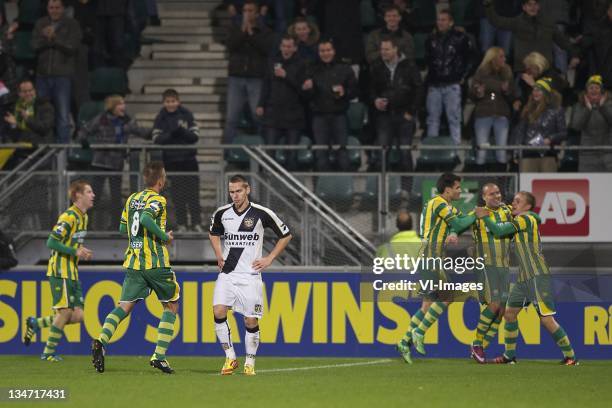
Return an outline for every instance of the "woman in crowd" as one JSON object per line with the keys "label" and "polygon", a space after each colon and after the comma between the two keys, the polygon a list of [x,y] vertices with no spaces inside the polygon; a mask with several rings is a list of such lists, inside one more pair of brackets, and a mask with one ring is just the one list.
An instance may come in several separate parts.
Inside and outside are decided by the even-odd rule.
{"label": "woman in crowd", "polygon": [[[511,113],[510,102],[515,95],[511,67],[507,64],[504,50],[499,47],[491,47],[487,51],[483,60],[472,81],[471,96],[475,103],[475,128],[476,142],[477,146],[489,145],[490,135],[493,130],[495,146],[503,146],[507,145],[509,129],[509,120]],[[507,152],[503,150],[496,150],[495,153],[497,165],[490,170],[497,171],[505,171],[507,163]],[[487,154],[487,150],[479,150],[476,155],[476,163],[483,171]]]}
{"label": "woman in crowd", "polygon": [[316,24],[303,17],[298,17],[291,26],[287,29],[288,34],[296,38],[298,47],[297,54],[301,59],[310,63],[314,62],[318,56],[317,44],[318,44],[320,36],[320,31]]}
{"label": "woman in crowd", "polygon": [[[561,106],[561,95],[552,88],[550,79],[544,78],[536,81],[528,101],[521,114],[520,121],[513,131],[513,144],[540,147],[553,146],[563,141],[567,135],[564,109]],[[523,151],[519,166],[521,172],[557,172],[557,162],[556,151],[551,150],[527,150]]]}

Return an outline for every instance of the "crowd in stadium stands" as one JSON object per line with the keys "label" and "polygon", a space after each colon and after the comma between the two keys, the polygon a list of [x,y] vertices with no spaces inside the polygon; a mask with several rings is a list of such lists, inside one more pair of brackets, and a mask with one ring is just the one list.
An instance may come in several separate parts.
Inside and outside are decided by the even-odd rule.
{"label": "crowd in stadium stands", "polygon": [[[418,0],[241,1],[225,0],[225,4],[232,18],[227,42],[230,61],[225,142],[232,143],[243,115],[243,106],[248,105],[257,131],[267,144],[297,144],[305,133],[315,144],[340,145],[334,161],[327,151],[317,151],[314,169],[321,171],[343,171],[351,169],[346,150],[352,106],[361,104],[367,108],[366,125],[357,135],[361,143],[388,146],[413,144],[419,126],[423,130],[421,140],[446,139],[455,145],[469,139],[476,150],[471,161],[466,156],[465,169],[503,171],[516,166],[518,152],[478,150],[478,146],[515,144],[532,146],[583,145],[612,145],[611,101],[606,90],[612,83],[612,2],[608,0],[452,0],[441,2]],[[609,171],[612,165],[612,154],[598,152],[564,153],[563,163],[557,150],[524,151],[521,171],[576,170],[579,161],[581,170]],[[386,157],[397,171],[413,170],[411,151],[403,150]],[[369,170],[380,170],[381,152],[370,152],[368,156]],[[290,169],[296,168],[295,153],[287,153],[286,164]]]}
{"label": "crowd in stadium stands", "polygon": [[[337,151],[316,150],[313,169],[320,171],[343,171],[356,169],[345,146],[354,142],[390,147],[418,143],[448,143],[450,147],[470,140],[475,152],[464,155],[464,169],[504,171],[516,166],[517,152],[479,150],[478,146],[519,144],[535,146],[612,145],[612,101],[606,90],[612,83],[612,0],[275,0],[224,0],[220,5],[231,17],[225,40],[229,57],[224,142],[233,143],[241,132],[245,116],[266,144],[301,144],[340,145]],[[100,70],[116,70],[126,81],[126,71],[138,53],[141,32],[147,24],[159,25],[155,0],[20,0],[16,21],[8,22],[1,1],[0,54],[0,136],[3,142],[23,142],[35,145],[46,142],[125,143],[130,135],[151,137],[151,130],[141,129],[125,112],[125,101],[117,95],[106,99],[103,114],[85,115],[87,101],[106,97],[88,84]],[[552,150],[523,152],[521,171],[549,171],[578,169],[585,171],[611,171],[612,152],[559,153]],[[178,94],[163,94],[164,106],[155,122],[154,144],[196,144],[199,134],[191,113],[180,104]],[[195,149],[162,151],[167,168],[181,172],[198,172]],[[414,156],[409,150],[388,151],[385,162],[394,170],[412,171]],[[122,170],[125,158],[94,152],[91,166],[98,170]],[[300,169],[297,151],[286,151],[283,163],[291,170]],[[367,153],[368,169],[376,171],[381,168],[381,151]],[[183,217],[187,212],[200,214],[194,197],[184,197]],[[24,158],[24,152],[14,155],[3,168],[13,167]],[[351,115],[361,112],[358,125],[351,126]],[[116,176],[108,176],[110,186],[117,184]],[[119,186],[110,189],[119,195]],[[188,181],[196,186],[197,177]]]}

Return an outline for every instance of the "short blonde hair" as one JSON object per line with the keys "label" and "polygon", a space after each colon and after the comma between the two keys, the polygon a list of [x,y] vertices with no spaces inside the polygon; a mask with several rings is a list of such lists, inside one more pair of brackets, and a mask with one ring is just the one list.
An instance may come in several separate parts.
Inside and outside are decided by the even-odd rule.
{"label": "short blonde hair", "polygon": [[70,199],[72,203],[76,202],[77,197],[77,193],[81,193],[80,194],[84,193],[86,187],[91,185],[90,184],[90,183],[84,180],[80,179],[74,181],[70,183],[68,194]]}
{"label": "short blonde hair", "polygon": [[523,64],[526,68],[530,66],[534,66],[538,68],[540,75],[547,71],[550,67],[550,64],[546,58],[541,54],[537,52],[532,52],[526,56],[523,60]]}
{"label": "short blonde hair", "polygon": [[104,103],[105,110],[108,112],[113,112],[113,111],[116,107],[117,106],[123,103],[124,103],[124,99],[122,96],[118,95],[110,95],[105,98]]}

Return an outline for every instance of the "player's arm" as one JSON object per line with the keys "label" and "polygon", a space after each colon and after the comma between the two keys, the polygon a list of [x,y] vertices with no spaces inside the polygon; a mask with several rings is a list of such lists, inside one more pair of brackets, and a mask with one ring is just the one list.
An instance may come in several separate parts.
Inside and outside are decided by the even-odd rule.
{"label": "player's arm", "polygon": [[156,196],[149,199],[146,204],[139,221],[141,225],[163,242],[169,243],[172,239],[171,232],[167,233],[160,228],[154,220],[163,212],[165,204],[165,199],[160,196]]}
{"label": "player's arm", "polygon": [[131,200],[132,196],[129,196],[131,197],[127,200],[125,205],[122,211],[120,223],[119,228],[119,232],[123,235],[127,235],[128,231],[127,221],[128,217],[128,204]]}
{"label": "player's arm", "polygon": [[46,244],[48,248],[62,254],[79,257],[77,258],[90,259],[92,255],[92,251],[82,246],[78,248],[74,248],[66,245],[63,242],[68,236],[72,228],[72,226],[75,221],[72,217],[62,214],[49,236]]}
{"label": "player's arm", "polygon": [[453,212],[448,204],[442,203],[434,210],[437,216],[441,217],[449,226],[454,233],[461,233],[471,226],[475,222],[476,218],[475,214],[464,215],[459,212]]}
{"label": "player's arm", "polygon": [[272,263],[286,247],[292,238],[292,236],[286,224],[282,222],[278,216],[275,213],[266,211],[262,220],[263,228],[271,228],[276,234],[279,239],[271,252],[267,256],[257,259],[253,262],[252,266],[256,271],[260,272],[272,264]]}
{"label": "player's arm", "polygon": [[211,219],[211,224],[209,230],[209,238],[214,252],[217,260],[217,264],[220,270],[222,270],[224,265],[223,252],[221,246],[221,237],[224,233],[224,227],[222,223],[222,211],[217,210],[213,215]]}
{"label": "player's arm", "polygon": [[500,238],[505,236],[512,235],[519,231],[515,222],[505,222],[497,223],[489,217],[484,217],[483,219],[487,227],[496,238]]}

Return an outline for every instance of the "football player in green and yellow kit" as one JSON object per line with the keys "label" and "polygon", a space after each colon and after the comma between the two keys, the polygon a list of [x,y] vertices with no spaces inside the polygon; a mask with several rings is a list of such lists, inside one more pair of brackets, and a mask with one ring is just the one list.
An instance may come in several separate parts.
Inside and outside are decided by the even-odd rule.
{"label": "football player in green and yellow kit", "polygon": [[71,183],[69,189],[69,195],[72,205],[60,215],[47,241],[47,247],[51,249],[51,254],[48,264],[47,275],[52,293],[54,316],[38,317],[27,317],[26,322],[27,331],[24,340],[25,346],[29,345],[34,334],[44,327],[50,327],[50,333],[44,350],[41,356],[41,360],[57,362],[63,360],[56,353],[56,349],[63,335],[63,329],[65,325],[83,322],[83,301],[82,288],[78,273],[78,266],[79,260],[90,260],[93,252],[82,245],[87,232],[88,220],[87,211],[93,207],[95,195],[89,183],[82,180],[76,180]]}
{"label": "football player in green and yellow kit", "polygon": [[143,176],[146,188],[142,191],[130,195],[123,210],[120,223],[120,232],[128,235],[128,244],[123,265],[126,271],[119,306],[108,314],[98,338],[92,342],[92,362],[97,372],[104,372],[104,359],[105,351],[118,325],[131,312],[138,301],[147,298],[154,290],[164,309],[158,328],[158,337],[155,350],[150,360],[150,365],[170,375],[174,372],[166,359],[166,352],[172,339],[180,294],[180,289],[170,265],[167,246],[173,239],[173,231],[165,232],[167,217],[166,199],[160,194],[166,183],[166,174],[162,162],[151,162],[145,166]]}

